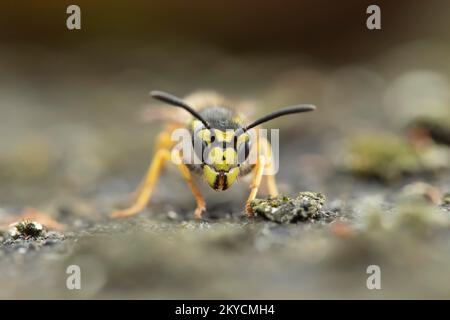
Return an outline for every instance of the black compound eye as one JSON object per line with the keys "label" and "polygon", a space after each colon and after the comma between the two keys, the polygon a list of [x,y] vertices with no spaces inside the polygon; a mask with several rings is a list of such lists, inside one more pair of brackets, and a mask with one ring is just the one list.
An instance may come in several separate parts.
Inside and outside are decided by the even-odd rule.
{"label": "black compound eye", "polygon": [[239,144],[237,151],[238,163],[238,164],[242,164],[248,157],[250,152],[250,141],[246,141],[244,142]]}
{"label": "black compound eye", "polygon": [[205,162],[206,157],[210,143],[214,141],[215,140],[214,133],[212,130],[208,129],[202,127],[195,131],[192,136],[192,142],[194,151],[198,158],[203,162]]}
{"label": "black compound eye", "polygon": [[199,138],[195,135],[193,135],[192,142],[194,151],[198,158],[203,162],[204,162],[204,159],[205,151],[208,147],[208,143],[205,141]]}

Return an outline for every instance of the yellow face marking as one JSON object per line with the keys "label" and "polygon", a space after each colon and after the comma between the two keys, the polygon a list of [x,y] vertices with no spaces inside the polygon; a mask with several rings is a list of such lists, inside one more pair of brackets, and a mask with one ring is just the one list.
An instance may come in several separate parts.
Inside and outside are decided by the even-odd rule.
{"label": "yellow face marking", "polygon": [[210,187],[216,190],[225,190],[229,188],[236,180],[239,173],[239,168],[236,167],[225,173],[216,171],[206,164],[203,169],[203,173],[206,180]]}
{"label": "yellow face marking", "polygon": [[203,141],[207,142],[209,144],[211,141],[211,134],[210,130],[206,129],[202,129],[204,130],[200,130],[197,134],[197,137]]}
{"label": "yellow face marking", "polygon": [[[234,137],[234,133],[236,133],[232,130],[222,131],[217,129],[213,129],[214,131],[214,138],[219,142],[228,142],[228,143],[232,141]],[[202,129],[197,133],[197,137],[206,142],[209,143],[211,142],[211,131],[208,129]]]}
{"label": "yellow face marking", "polygon": [[[213,129],[214,131],[214,137],[216,141],[221,142],[225,142],[230,143],[233,139],[236,131],[232,130],[222,131],[217,129]],[[203,129],[197,132],[197,137],[206,142],[211,142],[211,131],[208,129]],[[238,142],[246,141],[249,140],[249,136],[246,134],[241,134],[238,139]],[[196,122],[200,123],[199,121],[195,120],[192,126],[196,127],[195,121]]]}
{"label": "yellow face marking", "polygon": [[233,184],[236,180],[237,177],[239,173],[239,167],[238,169],[237,167],[232,169],[227,173],[225,174],[227,178],[227,188]]}
{"label": "yellow face marking", "polygon": [[191,124],[191,129],[194,130],[199,127],[204,125],[202,123],[202,122],[196,119],[192,121]]}
{"label": "yellow face marking", "polygon": [[242,143],[248,141],[249,141],[250,138],[248,134],[244,133],[245,134],[242,134],[238,137],[237,142],[237,146],[238,146]]}
{"label": "yellow face marking", "polygon": [[212,169],[212,168],[207,165],[205,165],[203,169],[204,176],[206,179],[206,180],[211,187],[214,188],[214,187],[218,173]]}
{"label": "yellow face marking", "polygon": [[231,142],[234,136],[234,131],[232,130],[228,130],[224,132],[220,130],[216,129],[214,129],[214,133],[217,141],[222,142]]}
{"label": "yellow face marking", "polygon": [[210,152],[208,156],[208,161],[216,170],[221,171],[226,171],[230,170],[230,168],[234,166],[237,160],[237,153],[233,148],[229,148],[223,149],[219,147],[214,147]]}

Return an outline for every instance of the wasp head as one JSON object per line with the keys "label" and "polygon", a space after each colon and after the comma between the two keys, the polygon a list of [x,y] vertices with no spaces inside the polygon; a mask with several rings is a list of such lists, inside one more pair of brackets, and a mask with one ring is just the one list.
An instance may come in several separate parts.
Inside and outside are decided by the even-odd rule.
{"label": "wasp head", "polygon": [[217,191],[228,189],[236,180],[239,174],[240,165],[247,159],[250,151],[250,138],[249,134],[241,131],[232,129],[222,130],[215,128],[210,129],[200,126],[201,127],[193,132],[193,142],[194,150],[199,158],[202,159],[203,175],[210,187]]}
{"label": "wasp head", "polygon": [[203,174],[209,185],[215,190],[224,190],[230,187],[236,180],[239,173],[239,168],[242,163],[247,160],[250,150],[251,144],[249,130],[259,125],[279,117],[292,114],[311,111],[315,110],[315,106],[307,104],[305,105],[298,105],[281,109],[266,115],[247,125],[243,125],[241,120],[228,109],[220,107],[214,107],[206,108],[200,112],[197,111],[179,98],[165,92],[157,91],[152,91],[151,96],[170,105],[182,108],[191,114],[195,119],[192,123],[192,141],[195,152],[202,162]]}

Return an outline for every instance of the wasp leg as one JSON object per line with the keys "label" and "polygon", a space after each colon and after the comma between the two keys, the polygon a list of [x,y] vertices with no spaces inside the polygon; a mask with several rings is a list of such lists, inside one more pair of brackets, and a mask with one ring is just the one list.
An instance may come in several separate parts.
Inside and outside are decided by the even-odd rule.
{"label": "wasp leg", "polygon": [[192,176],[188,168],[185,164],[183,164],[181,160],[181,156],[178,152],[175,155],[177,163],[179,162],[178,167],[183,177],[190,188],[193,194],[197,204],[197,206],[194,213],[194,218],[196,219],[200,219],[202,218],[202,214],[205,210],[206,209],[205,205],[205,201],[202,195],[195,184],[192,179]]}
{"label": "wasp leg", "polygon": [[[173,146],[174,142],[172,141],[171,136],[172,131],[168,130],[160,133],[157,137],[155,143],[154,151],[155,155],[159,150],[165,149],[169,149]],[[132,196],[134,199],[136,201],[141,193],[147,180],[147,177],[149,177],[152,166],[150,165],[144,178],[139,184],[135,191],[132,192]]]}
{"label": "wasp leg", "polygon": [[[161,149],[157,151],[151,164],[140,191],[134,204],[128,209],[116,211],[112,215],[113,218],[121,218],[134,215],[142,211],[150,200],[151,195],[164,165],[166,161],[170,160],[171,155],[169,149]],[[174,153],[174,161],[176,161],[178,167],[183,177],[189,186],[197,202],[197,207],[194,213],[194,217],[197,219],[201,219],[202,214],[205,209],[205,202],[200,192],[195,185],[192,179],[189,169],[182,163],[180,155],[178,153]]]}
{"label": "wasp leg", "polygon": [[112,218],[122,218],[134,215],[138,213],[144,209],[150,199],[155,185],[158,179],[164,165],[166,161],[170,160],[170,151],[167,149],[159,149],[156,153],[150,166],[141,188],[140,189],[135,202],[132,206],[127,209],[116,211],[112,214]]}
{"label": "wasp leg", "polygon": [[250,194],[246,203],[246,213],[248,217],[253,215],[250,204],[256,197],[262,178],[265,168],[270,173],[266,176],[265,180],[270,197],[274,197],[278,196],[278,190],[276,182],[273,163],[272,150],[271,146],[268,140],[264,137],[258,137],[258,141],[257,148],[259,154],[256,165],[254,169],[254,174],[251,185],[251,190]]}
{"label": "wasp leg", "polygon": [[259,155],[254,170],[254,172],[251,185],[250,186],[251,189],[250,194],[246,202],[246,213],[248,217],[251,217],[253,214],[250,204],[256,197],[258,190],[259,186],[260,186],[266,163],[266,159],[263,155]]}
{"label": "wasp leg", "polygon": [[259,140],[260,146],[262,150],[262,152],[266,159],[266,168],[269,173],[265,178],[266,183],[268,192],[270,196],[270,197],[274,197],[278,196],[278,190],[276,182],[273,163],[272,150],[271,145],[267,139],[260,136]]}

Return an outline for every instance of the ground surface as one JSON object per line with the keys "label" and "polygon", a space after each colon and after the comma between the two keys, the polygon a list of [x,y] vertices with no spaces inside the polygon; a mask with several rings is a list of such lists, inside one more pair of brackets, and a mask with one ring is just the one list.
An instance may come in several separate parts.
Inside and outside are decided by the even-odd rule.
{"label": "ground surface", "polygon": [[[127,52],[121,56],[105,61],[100,50],[92,59],[102,66],[94,70],[67,54],[64,75],[55,67],[52,52],[36,51],[41,63],[29,65],[26,73],[17,66],[3,63],[1,118],[10,120],[1,127],[0,173],[1,179],[0,298],[414,298],[450,298],[450,207],[443,194],[450,191],[449,147],[428,142],[409,137],[407,124],[423,112],[443,117],[450,108],[449,63],[445,62],[438,67],[433,55],[419,46],[408,45],[368,63],[331,70],[317,64],[292,57],[249,57],[240,59],[204,50],[172,57],[177,66],[157,67],[161,57],[150,48]],[[303,191],[320,192],[326,197],[321,214],[315,219],[302,219],[294,223],[278,223],[259,217],[249,220],[243,216],[243,206],[248,190],[245,180],[222,195],[204,188],[208,209],[202,222],[192,220],[194,201],[176,171],[169,168],[164,174],[152,204],[137,217],[113,221],[108,215],[116,208],[126,206],[130,200],[129,195],[143,175],[152,152],[152,141],[159,128],[154,124],[147,125],[141,112],[148,103],[147,92],[151,89],[162,89],[179,94],[202,88],[213,88],[234,99],[255,102],[256,114],[298,102],[312,102],[319,107],[315,113],[273,122],[273,128],[280,128],[280,167],[278,179],[281,192],[292,197]],[[10,236],[8,225],[30,215],[50,230],[36,237]],[[379,265],[382,273],[382,290],[367,290],[368,265]],[[66,269],[70,265],[81,266],[81,290],[68,290]],[[4,61],[18,53],[3,49]],[[186,85],[186,75],[195,72],[196,76]],[[406,53],[416,58],[414,63],[403,59]],[[353,139],[369,136],[362,145]],[[193,67],[191,61],[203,61]]]}

